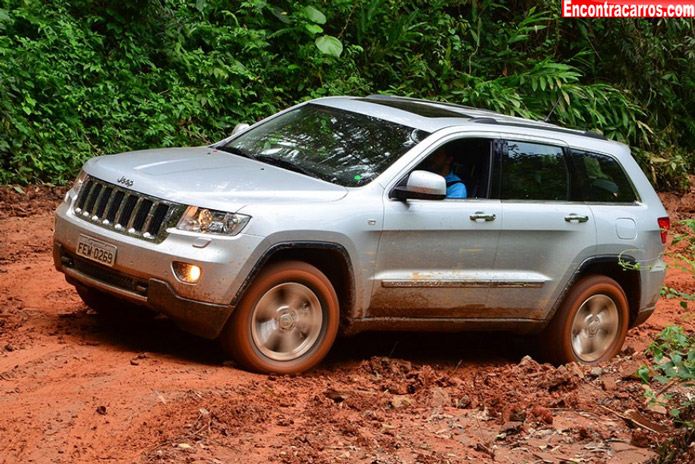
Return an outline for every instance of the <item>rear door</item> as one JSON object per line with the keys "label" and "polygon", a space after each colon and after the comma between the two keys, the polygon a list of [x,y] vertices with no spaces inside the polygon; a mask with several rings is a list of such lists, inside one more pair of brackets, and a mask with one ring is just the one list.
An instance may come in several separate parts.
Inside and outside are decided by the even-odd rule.
{"label": "rear door", "polygon": [[582,202],[571,201],[570,164],[563,142],[509,139],[501,150],[493,177],[502,207],[502,219],[500,237],[494,267],[497,280],[490,289],[487,306],[489,316],[525,319],[544,319],[573,273],[585,258],[595,255],[597,243],[596,225],[591,209]]}

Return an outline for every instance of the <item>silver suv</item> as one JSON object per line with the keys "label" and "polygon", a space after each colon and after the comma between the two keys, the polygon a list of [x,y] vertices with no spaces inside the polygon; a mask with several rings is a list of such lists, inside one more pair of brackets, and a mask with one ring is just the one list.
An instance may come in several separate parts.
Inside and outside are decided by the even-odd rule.
{"label": "silver suv", "polygon": [[659,198],[625,146],[598,135],[468,107],[389,96],[319,98],[282,111],[211,146],[138,151],[90,159],[56,213],[54,262],[87,304],[99,312],[156,311],[166,314],[182,329],[207,338],[219,338],[224,349],[244,367],[263,372],[292,373],[312,368],[327,354],[339,330],[346,335],[366,330],[504,330],[538,335],[546,358],[557,363],[576,361],[593,364],[618,354],[628,329],[644,322],[653,311],[666,273],[662,257],[669,220]]}

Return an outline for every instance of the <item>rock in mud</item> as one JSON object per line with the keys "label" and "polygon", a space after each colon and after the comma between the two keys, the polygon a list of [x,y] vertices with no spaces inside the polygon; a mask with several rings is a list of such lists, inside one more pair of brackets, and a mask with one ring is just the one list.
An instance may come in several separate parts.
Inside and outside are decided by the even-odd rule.
{"label": "rock in mud", "polygon": [[539,419],[543,422],[549,425],[553,424],[553,417],[552,413],[549,409],[539,405],[536,405],[531,409],[530,414]]}
{"label": "rock in mud", "polygon": [[389,402],[389,405],[394,409],[400,409],[408,407],[414,402],[407,396],[403,395],[394,395]]}
{"label": "rock in mud", "polygon": [[451,406],[451,396],[443,389],[438,387],[433,389],[429,401],[429,405],[434,408],[448,407]]}

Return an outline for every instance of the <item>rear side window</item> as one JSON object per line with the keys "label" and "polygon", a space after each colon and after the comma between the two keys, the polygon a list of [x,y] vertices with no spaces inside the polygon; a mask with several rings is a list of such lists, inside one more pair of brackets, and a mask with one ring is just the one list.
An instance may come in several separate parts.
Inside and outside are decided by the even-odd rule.
{"label": "rear side window", "polygon": [[575,191],[581,195],[580,200],[592,202],[632,203],[637,199],[633,188],[618,162],[610,156],[577,150],[572,150],[571,154],[576,171]]}
{"label": "rear side window", "polygon": [[569,182],[569,174],[562,148],[550,145],[513,141],[506,141],[506,147],[502,149],[501,166],[501,186],[499,193],[501,199],[528,200],[563,201],[568,200]]}

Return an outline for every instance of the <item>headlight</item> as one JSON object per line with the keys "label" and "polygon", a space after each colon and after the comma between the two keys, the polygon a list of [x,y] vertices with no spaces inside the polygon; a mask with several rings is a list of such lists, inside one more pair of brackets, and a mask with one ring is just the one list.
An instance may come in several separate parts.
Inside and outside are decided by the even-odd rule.
{"label": "headlight", "polygon": [[71,200],[73,194],[75,199],[78,195],[83,185],[86,178],[87,178],[87,175],[82,169],[79,174],[73,183],[71,189],[66,192],[63,201],[68,204]]}
{"label": "headlight", "polygon": [[86,172],[82,169],[79,174],[75,180],[72,186],[72,190],[77,194],[78,194],[82,187],[87,176]]}
{"label": "headlight", "polygon": [[192,206],[188,206],[176,229],[189,231],[233,236],[238,234],[246,225],[252,217],[237,213],[231,213]]}

